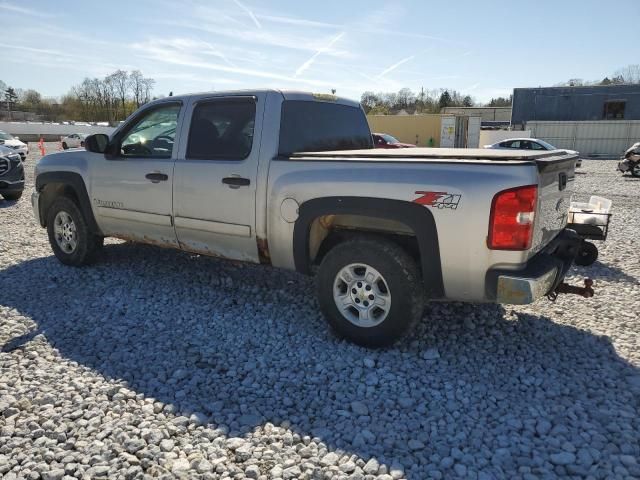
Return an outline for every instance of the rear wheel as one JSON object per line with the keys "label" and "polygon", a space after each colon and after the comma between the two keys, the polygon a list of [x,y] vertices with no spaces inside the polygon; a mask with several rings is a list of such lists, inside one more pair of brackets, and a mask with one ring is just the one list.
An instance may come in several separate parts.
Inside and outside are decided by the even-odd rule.
{"label": "rear wheel", "polygon": [[67,265],[80,266],[88,264],[93,261],[98,250],[102,247],[104,239],[90,231],[86,221],[74,201],[67,197],[58,197],[47,211],[47,229],[50,244],[54,253],[58,260]]}
{"label": "rear wheel", "polygon": [[66,142],[64,142],[62,143],[62,147],[64,150],[68,149],[68,146]]}
{"label": "rear wheel", "polygon": [[598,250],[595,244],[590,242],[584,241],[581,246],[575,259],[575,263],[580,266],[588,266],[593,264],[597,260],[598,256]]}
{"label": "rear wheel", "polygon": [[631,175],[637,178],[638,177],[640,177],[640,162],[637,163],[631,167],[630,171]]}
{"label": "rear wheel", "polygon": [[412,258],[399,246],[383,239],[371,238],[361,238],[340,243],[329,251],[321,263],[317,280],[317,289],[320,306],[329,323],[337,333],[355,343],[369,347],[380,347],[390,345],[409,332],[422,315],[424,303],[422,284],[418,267]]}

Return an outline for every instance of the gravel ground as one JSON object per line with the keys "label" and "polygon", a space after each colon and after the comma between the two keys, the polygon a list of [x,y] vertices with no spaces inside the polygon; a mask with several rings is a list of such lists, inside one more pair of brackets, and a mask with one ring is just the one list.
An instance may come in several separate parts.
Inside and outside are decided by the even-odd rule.
{"label": "gravel ground", "polygon": [[[601,258],[592,268],[572,271],[573,283],[589,275],[596,279],[596,297],[588,301],[571,295],[521,308],[454,303],[429,305],[414,340],[383,351],[369,351],[335,339],[317,310],[312,280],[293,273],[222,261],[152,247],[109,241],[98,265],[80,270],[63,266],[53,257],[43,230],[35,226],[28,199],[0,203],[0,474],[6,478],[134,478],[153,477],[282,479],[515,478],[640,478],[640,316],[640,264],[637,254],[640,228],[640,181],[617,175],[614,161],[585,161],[576,182],[578,199],[597,192],[615,201],[610,239],[600,247]],[[30,191],[37,148],[32,144],[33,155],[26,161]]]}

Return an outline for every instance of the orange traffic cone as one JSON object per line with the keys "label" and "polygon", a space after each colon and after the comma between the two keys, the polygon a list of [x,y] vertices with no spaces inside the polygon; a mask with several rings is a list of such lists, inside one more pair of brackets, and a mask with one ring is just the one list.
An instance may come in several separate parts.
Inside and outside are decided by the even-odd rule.
{"label": "orange traffic cone", "polygon": [[44,140],[43,137],[40,137],[39,143],[38,143],[41,155],[42,156],[46,155],[45,154],[44,144]]}

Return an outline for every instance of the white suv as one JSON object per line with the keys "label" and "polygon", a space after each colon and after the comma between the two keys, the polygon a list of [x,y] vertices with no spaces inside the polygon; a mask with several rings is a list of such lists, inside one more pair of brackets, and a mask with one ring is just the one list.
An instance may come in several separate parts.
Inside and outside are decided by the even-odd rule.
{"label": "white suv", "polygon": [[29,152],[28,145],[21,141],[20,141],[19,137],[14,137],[10,134],[0,130],[0,144],[6,147],[10,148],[20,155],[21,159],[24,161]]}

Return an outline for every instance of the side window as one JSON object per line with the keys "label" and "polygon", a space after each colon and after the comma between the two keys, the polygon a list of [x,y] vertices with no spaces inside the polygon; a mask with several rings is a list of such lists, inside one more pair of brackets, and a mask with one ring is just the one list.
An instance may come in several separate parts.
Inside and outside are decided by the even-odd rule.
{"label": "side window", "polygon": [[521,146],[521,142],[516,140],[517,141],[512,141],[509,146],[509,148],[518,149],[522,148]]}
{"label": "side window", "polygon": [[545,150],[545,148],[543,146],[536,142],[530,142],[531,148],[531,149],[536,150]]}
{"label": "side window", "polygon": [[532,149],[531,142],[527,141],[521,141],[520,144],[520,148],[523,149],[529,150]]}
{"label": "side window", "polygon": [[506,141],[499,144],[499,146],[503,148],[511,148],[512,141]]}
{"label": "side window", "polygon": [[171,104],[156,108],[147,112],[132,125],[121,140],[120,149],[121,156],[128,157],[163,158],[171,158],[180,108],[180,104]]}
{"label": "side window", "polygon": [[192,159],[226,159],[241,160],[248,157],[252,149],[256,109],[255,100],[251,98],[204,101],[197,104],[194,110],[191,122],[186,157]]}

